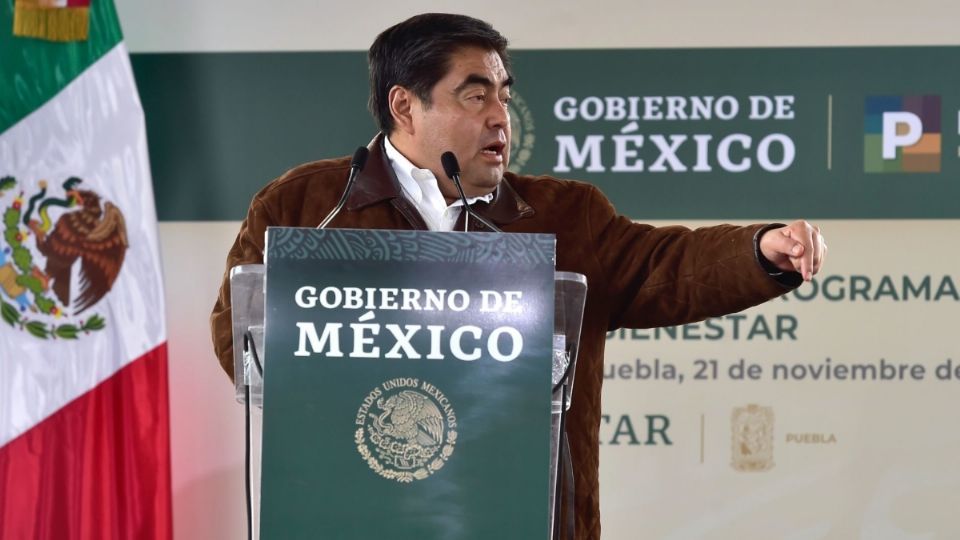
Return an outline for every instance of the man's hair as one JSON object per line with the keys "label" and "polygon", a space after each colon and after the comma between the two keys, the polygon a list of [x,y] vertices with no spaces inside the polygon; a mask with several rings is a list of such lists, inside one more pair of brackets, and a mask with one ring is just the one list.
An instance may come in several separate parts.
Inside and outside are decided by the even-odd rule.
{"label": "man's hair", "polygon": [[368,55],[370,87],[369,108],[381,131],[387,134],[391,133],[395,126],[390,110],[389,93],[393,86],[398,85],[409,90],[428,106],[431,104],[431,90],[447,73],[451,56],[462,48],[472,46],[497,52],[509,73],[510,67],[507,51],[507,39],[486,22],[463,15],[429,13],[415,16],[391,27],[381,33],[370,47]]}

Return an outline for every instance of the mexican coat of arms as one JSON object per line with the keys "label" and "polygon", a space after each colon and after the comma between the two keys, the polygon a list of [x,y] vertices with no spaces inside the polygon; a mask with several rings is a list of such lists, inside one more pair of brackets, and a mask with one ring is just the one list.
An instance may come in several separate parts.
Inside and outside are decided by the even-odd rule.
{"label": "mexican coat of arms", "polygon": [[76,339],[82,335],[101,330],[105,327],[104,317],[90,311],[111,289],[121,269],[128,246],[125,218],[120,210],[93,190],[81,188],[81,178],[71,177],[61,184],[62,190],[50,190],[47,181],[38,182],[39,191],[29,194],[17,189],[17,180],[11,176],[0,178],[0,209],[2,213],[2,238],[0,242],[0,314],[5,323],[38,338]]}

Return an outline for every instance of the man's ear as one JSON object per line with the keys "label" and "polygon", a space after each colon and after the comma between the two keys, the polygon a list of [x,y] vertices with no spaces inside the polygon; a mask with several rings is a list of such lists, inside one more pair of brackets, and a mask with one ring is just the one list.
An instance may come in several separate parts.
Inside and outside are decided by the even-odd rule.
{"label": "man's ear", "polygon": [[390,90],[388,96],[390,111],[394,121],[395,128],[407,134],[414,135],[413,114],[414,102],[417,98],[411,91],[398,85],[394,85]]}

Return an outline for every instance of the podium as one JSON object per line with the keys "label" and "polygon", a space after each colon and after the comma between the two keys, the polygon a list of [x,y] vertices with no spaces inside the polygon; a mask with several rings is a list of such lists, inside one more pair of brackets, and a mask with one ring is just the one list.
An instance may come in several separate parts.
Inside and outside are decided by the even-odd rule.
{"label": "podium", "polygon": [[564,453],[564,418],[570,407],[587,281],[581,274],[556,272],[553,235],[271,228],[267,232],[265,265],[242,265],[230,270],[236,394],[263,424],[251,437],[252,492],[260,499],[249,511],[261,538],[491,538],[554,538],[559,533],[558,509],[572,483],[560,479],[570,460]]}

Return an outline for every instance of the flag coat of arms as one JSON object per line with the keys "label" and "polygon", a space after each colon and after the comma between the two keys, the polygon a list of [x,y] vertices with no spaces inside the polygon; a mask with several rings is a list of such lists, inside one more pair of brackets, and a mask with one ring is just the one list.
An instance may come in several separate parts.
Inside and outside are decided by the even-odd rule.
{"label": "flag coat of arms", "polygon": [[156,220],[142,110],[114,6],[109,1],[93,0],[84,15],[89,17],[87,40],[67,42],[14,36],[15,2],[0,3],[0,539],[115,539],[172,537],[165,314]]}

